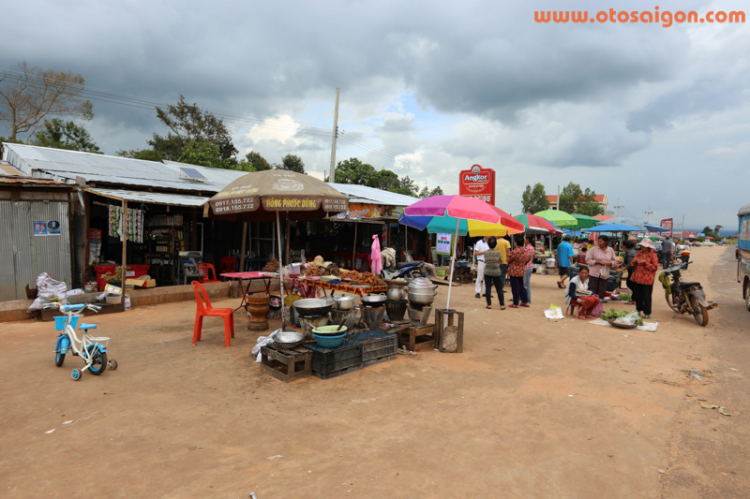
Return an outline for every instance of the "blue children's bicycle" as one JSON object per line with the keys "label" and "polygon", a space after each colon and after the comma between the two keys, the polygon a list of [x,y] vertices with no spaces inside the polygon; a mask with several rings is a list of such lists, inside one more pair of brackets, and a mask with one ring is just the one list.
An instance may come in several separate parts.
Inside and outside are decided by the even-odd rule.
{"label": "blue children's bicycle", "polygon": [[[55,318],[56,331],[60,331],[55,348],[55,363],[59,368],[63,365],[66,354],[71,350],[73,355],[81,357],[86,365],[81,369],[73,369],[71,375],[73,380],[77,381],[81,379],[82,373],[87,370],[94,375],[101,375],[108,367],[112,370],[117,369],[117,362],[113,359],[108,360],[107,353],[108,337],[94,337],[89,335],[89,331],[98,327],[94,324],[78,323],[84,307],[97,313],[102,307],[89,304],[60,305],[54,304],[47,304],[44,308],[58,308],[66,314]],[[76,334],[75,329],[77,325],[82,334],[80,341]]]}

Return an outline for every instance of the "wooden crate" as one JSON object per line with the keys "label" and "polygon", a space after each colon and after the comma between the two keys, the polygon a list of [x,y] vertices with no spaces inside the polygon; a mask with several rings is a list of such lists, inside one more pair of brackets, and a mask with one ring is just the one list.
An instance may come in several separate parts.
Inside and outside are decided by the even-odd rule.
{"label": "wooden crate", "polygon": [[418,324],[414,323],[402,328],[395,328],[389,331],[398,335],[398,346],[406,345],[407,349],[411,351],[415,351],[417,347],[428,344],[433,346],[435,342],[435,324]]}
{"label": "wooden crate", "polygon": [[312,375],[312,351],[298,347],[292,350],[272,345],[261,347],[262,360],[261,361],[261,369],[271,375],[287,383],[308,376]]}
{"label": "wooden crate", "polygon": [[457,348],[456,353],[463,353],[463,347],[464,319],[464,313],[451,309],[435,309],[435,324],[436,330],[434,336],[435,342],[434,344],[435,348],[440,348],[440,344],[443,332],[447,327],[456,326],[457,328]]}

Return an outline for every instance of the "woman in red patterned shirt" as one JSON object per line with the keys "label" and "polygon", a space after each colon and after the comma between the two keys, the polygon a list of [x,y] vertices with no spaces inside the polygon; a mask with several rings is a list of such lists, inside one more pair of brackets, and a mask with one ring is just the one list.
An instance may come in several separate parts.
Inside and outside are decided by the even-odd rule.
{"label": "woman in red patterned shirt", "polygon": [[523,281],[526,265],[529,259],[529,256],[524,246],[524,238],[519,234],[514,239],[516,248],[508,254],[508,274],[510,277],[513,300],[513,304],[509,305],[510,308],[518,308],[520,299],[521,307],[529,307],[529,301]]}
{"label": "woman in red patterned shirt", "polygon": [[655,252],[655,248],[651,240],[643,238],[639,245],[641,249],[631,261],[630,265],[635,269],[631,278],[630,282],[635,289],[633,289],[633,297],[636,304],[636,309],[643,318],[650,318],[652,311],[652,295],[655,276],[658,269],[659,259]]}

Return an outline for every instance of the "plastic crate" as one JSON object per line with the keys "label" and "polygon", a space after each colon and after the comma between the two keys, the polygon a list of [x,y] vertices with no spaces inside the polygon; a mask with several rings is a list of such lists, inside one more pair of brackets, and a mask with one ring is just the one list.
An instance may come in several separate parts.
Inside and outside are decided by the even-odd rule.
{"label": "plastic crate", "polygon": [[[54,318],[56,331],[64,331],[68,322],[68,316],[64,315],[65,316],[55,316]],[[77,326],[77,324],[80,317],[78,316],[73,316],[71,323],[74,330]]]}
{"label": "plastic crate", "polygon": [[344,374],[362,368],[362,343],[351,338],[346,338],[341,346],[336,348],[328,348],[320,347],[316,341],[302,345],[313,352],[312,365],[312,370],[313,374],[322,379],[326,379]]}
{"label": "plastic crate", "polygon": [[362,361],[365,366],[381,361],[382,358],[396,355],[396,351],[398,346],[398,340],[397,335],[378,329],[374,330],[360,332],[352,336],[352,338],[362,343]]}

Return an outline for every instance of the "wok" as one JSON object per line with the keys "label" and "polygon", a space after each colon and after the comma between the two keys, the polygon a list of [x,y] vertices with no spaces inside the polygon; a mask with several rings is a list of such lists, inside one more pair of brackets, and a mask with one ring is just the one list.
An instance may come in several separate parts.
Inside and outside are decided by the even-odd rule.
{"label": "wok", "polygon": [[384,294],[370,294],[361,297],[361,300],[364,304],[372,306],[378,306],[384,304],[388,297]]}
{"label": "wok", "polygon": [[333,304],[333,300],[329,298],[327,299],[318,299],[314,298],[312,299],[303,299],[295,301],[293,305],[300,317],[309,318],[314,318],[323,316],[327,314],[332,310]]}

